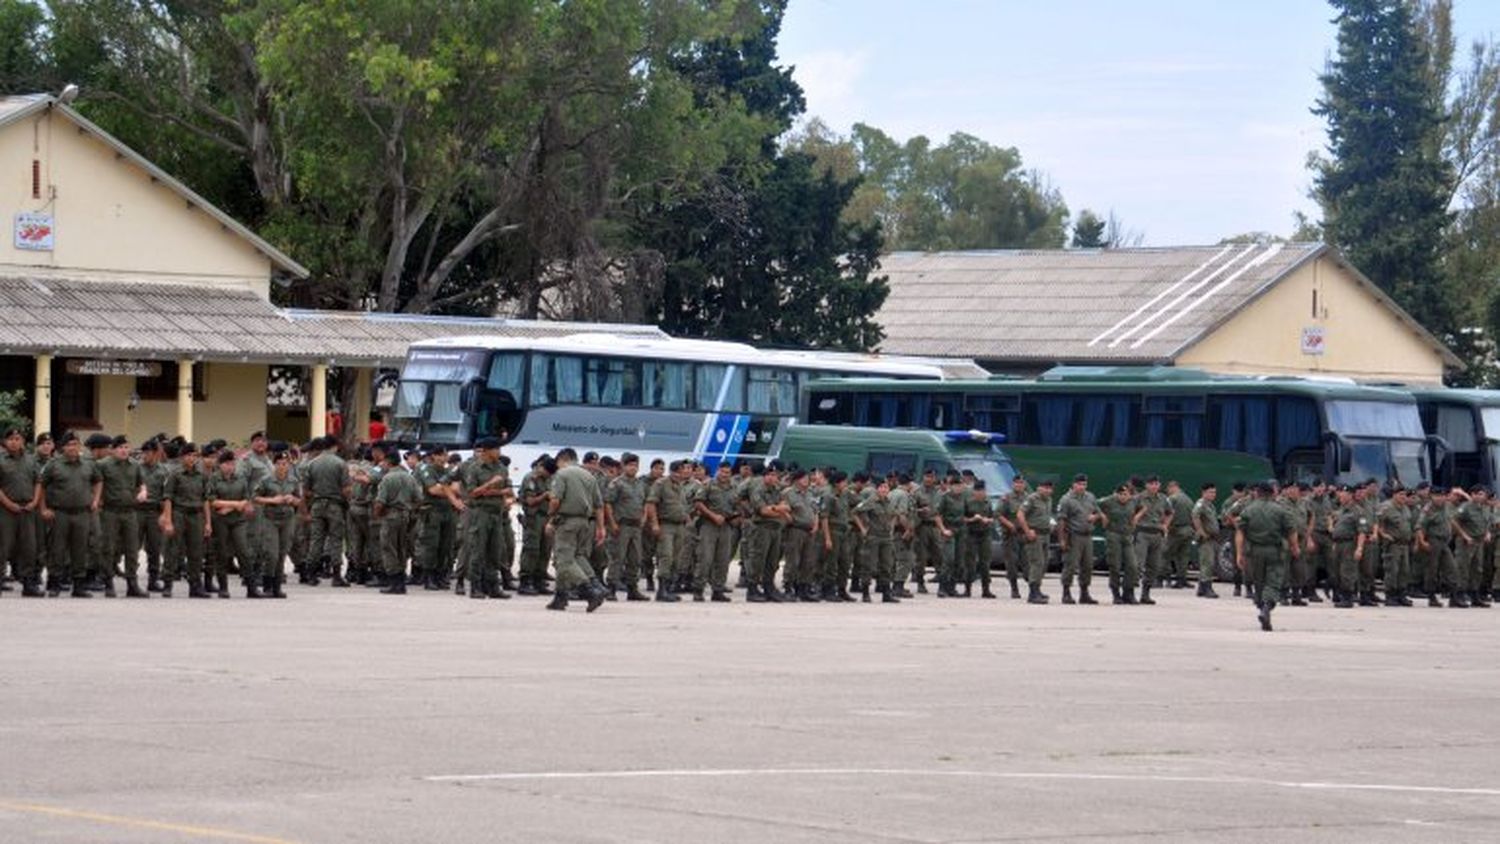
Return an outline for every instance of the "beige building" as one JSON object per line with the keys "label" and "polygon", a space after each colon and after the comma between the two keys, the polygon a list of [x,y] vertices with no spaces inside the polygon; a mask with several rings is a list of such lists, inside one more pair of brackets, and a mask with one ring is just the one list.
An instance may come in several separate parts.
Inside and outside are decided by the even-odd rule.
{"label": "beige building", "polygon": [[270,304],[271,285],[307,276],[303,267],[56,98],[38,95],[0,98],[0,203],[0,215],[11,230],[0,248],[0,391],[24,390],[37,431],[101,430],[140,439],[161,431],[200,440],[243,441],[250,431],[268,427],[267,384],[270,367],[294,367],[305,373],[306,406],[292,420],[279,410],[273,428],[290,439],[323,433],[330,371],[340,368],[355,380],[348,427],[362,433],[369,422],[374,372],[399,366],[410,341],[450,335],[552,336],[586,330],[659,335],[654,326],[597,326],[500,319],[469,319],[288,310]]}
{"label": "beige building", "polygon": [[1330,247],[1321,244],[1277,243],[1143,249],[900,253],[885,257],[880,271],[889,277],[890,295],[876,318],[886,333],[882,352],[972,357],[993,371],[1030,375],[1059,364],[1175,365],[1228,374],[1334,376],[1369,382],[1441,383],[1445,370],[1463,366],[1449,350]]}

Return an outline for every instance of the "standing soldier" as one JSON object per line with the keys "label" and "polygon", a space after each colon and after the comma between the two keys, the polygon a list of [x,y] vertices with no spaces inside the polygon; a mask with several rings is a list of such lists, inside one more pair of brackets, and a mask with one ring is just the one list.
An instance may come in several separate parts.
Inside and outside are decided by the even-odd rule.
{"label": "standing soldier", "polygon": [[1022,475],[1017,474],[1013,479],[1011,491],[1000,499],[996,516],[1003,529],[1002,544],[1002,559],[1011,591],[1011,599],[1020,599],[1018,583],[1024,563],[1024,537],[1016,518],[1029,491],[1027,483]]}
{"label": "standing soldier", "polygon": [[1062,576],[1063,584],[1062,604],[1072,604],[1071,583],[1076,573],[1080,590],[1078,604],[1091,605],[1098,603],[1089,593],[1094,564],[1093,527],[1104,519],[1096,498],[1087,488],[1088,478],[1083,474],[1077,474],[1070,489],[1058,502],[1056,515],[1064,560]]}
{"label": "standing soldier", "polygon": [[1192,517],[1194,502],[1182,489],[1178,481],[1170,480],[1167,485],[1167,496],[1171,511],[1170,520],[1168,524],[1164,554],[1166,565],[1163,576],[1170,581],[1170,587],[1176,589],[1186,588],[1195,534]]}
{"label": "standing soldier", "polygon": [[373,503],[373,515],[381,521],[381,557],[387,585],[380,591],[385,594],[405,594],[407,583],[407,560],[412,554],[412,532],[415,512],[424,500],[423,481],[417,479],[402,463],[398,455],[394,451],[386,457],[386,470],[383,475]]}
{"label": "standing soldier", "polygon": [[343,535],[346,522],[346,504],[352,489],[346,463],[337,453],[338,441],[331,437],[325,437],[316,443],[320,453],[307,464],[303,479],[303,497],[310,509],[310,564],[315,568],[309,585],[317,585],[318,571],[327,570],[331,576],[331,586],[346,588],[349,584],[343,579]]}
{"label": "standing soldier", "polygon": [[1361,605],[1374,605],[1373,596],[1367,603],[1364,595],[1359,592],[1359,560],[1363,557],[1365,545],[1371,540],[1373,526],[1366,517],[1364,510],[1355,503],[1353,491],[1348,487],[1341,487],[1336,493],[1338,506],[1329,517],[1330,525],[1328,532],[1334,548],[1334,559],[1331,577],[1335,585],[1334,604],[1335,608],[1352,608],[1357,594]]}
{"label": "standing soldier", "polygon": [[1457,558],[1457,581],[1468,602],[1474,607],[1490,607],[1488,588],[1481,588],[1485,550],[1491,541],[1491,509],[1489,505],[1487,492],[1483,486],[1475,485],[1467,495],[1455,487],[1455,494],[1467,499],[1457,508],[1454,519],[1454,528],[1458,535]]}
{"label": "standing soldier", "polygon": [[[610,478],[600,457],[596,452],[591,451],[586,453],[581,466],[594,478],[596,486],[602,495],[609,482]],[[592,546],[589,550],[589,560],[592,571],[599,577],[603,577],[609,569],[609,543],[603,542]],[[686,561],[693,558],[689,556],[683,559],[682,568],[678,571],[679,583],[673,585],[674,589],[685,589],[685,578],[691,578],[691,563]],[[685,527],[683,536],[685,544],[691,544],[689,533]],[[684,549],[678,549],[680,557]]]}
{"label": "standing soldier", "polygon": [[1301,585],[1310,579],[1306,570],[1314,544],[1311,533],[1313,518],[1310,503],[1310,485],[1298,482],[1286,484],[1281,504],[1289,509],[1297,526],[1299,554],[1288,558],[1289,574],[1286,591],[1293,606],[1306,606],[1308,602]]}
{"label": "standing soldier", "polygon": [[1054,528],[1053,511],[1051,499],[1054,484],[1049,480],[1043,480],[1038,483],[1036,491],[1028,495],[1016,517],[1025,541],[1024,552],[1029,590],[1027,601],[1033,604],[1046,604],[1051,599],[1041,591],[1041,583],[1046,570],[1048,542]]}
{"label": "standing soldier", "polygon": [[42,503],[41,471],[35,459],[26,452],[24,436],[19,428],[10,428],[3,433],[4,454],[0,454],[0,571],[8,563],[23,586],[22,597],[42,597],[37,552],[36,510]]}
{"label": "standing soldier", "polygon": [[[1240,481],[1234,483],[1229,499],[1225,504],[1222,511],[1222,522],[1231,537],[1236,529],[1239,511],[1251,498],[1245,483]],[[1251,591],[1246,572],[1237,565],[1235,567],[1233,596],[1240,597],[1244,593],[1246,597],[1251,597]]]}
{"label": "standing soldier", "polygon": [[939,513],[943,523],[948,529],[948,536],[942,544],[943,551],[939,576],[939,597],[957,597],[956,584],[961,580],[968,586],[971,581],[964,571],[968,555],[966,545],[969,532],[962,528],[967,508],[969,488],[960,475],[950,472],[946,479],[946,489],[939,502]]}
{"label": "standing soldier", "polygon": [[921,486],[911,495],[916,512],[917,524],[913,549],[914,555],[912,576],[915,580],[918,593],[926,593],[925,572],[930,565],[936,575],[943,562],[943,546],[952,533],[942,522],[941,505],[943,490],[939,487],[935,470],[928,467],[923,473]]}
{"label": "standing soldier", "polygon": [[905,587],[917,565],[917,546],[919,525],[915,484],[912,478],[905,474],[896,474],[889,496],[895,515],[894,557],[896,570],[891,587],[899,598],[914,598],[913,594]]}
{"label": "standing soldier", "polygon": [[218,548],[214,573],[220,598],[229,599],[228,575],[231,560],[237,560],[242,578],[246,585],[246,597],[256,599],[263,598],[258,581],[257,558],[252,550],[249,534],[249,517],[255,510],[247,477],[237,474],[235,455],[231,449],[226,448],[219,452],[218,473],[209,484],[209,505],[212,513],[211,526],[211,538]]}
{"label": "standing soldier", "polygon": [[261,512],[265,546],[261,572],[263,594],[269,598],[284,599],[286,595],[283,588],[285,560],[290,553],[297,525],[297,510],[301,503],[300,484],[291,474],[291,461],[284,442],[270,445],[269,454],[273,462],[272,474],[259,482],[254,493],[257,509]]}
{"label": "standing soldier", "polygon": [[1268,482],[1257,484],[1255,500],[1245,505],[1240,514],[1236,535],[1236,550],[1241,566],[1253,571],[1253,581],[1259,586],[1258,617],[1262,631],[1272,631],[1271,614],[1280,599],[1286,571],[1283,549],[1288,547],[1293,558],[1302,553],[1297,543],[1298,531],[1291,511],[1272,501],[1273,485]]}
{"label": "standing soldier", "polygon": [[190,598],[207,598],[208,594],[203,585],[204,549],[210,527],[207,508],[209,477],[200,466],[197,445],[185,442],[176,448],[181,464],[177,470],[169,472],[163,486],[161,528],[173,550],[167,557],[168,566],[162,597],[171,598],[174,581],[186,575]]}
{"label": "standing soldier", "polygon": [[995,599],[996,595],[991,591],[991,573],[992,539],[995,522],[994,509],[989,500],[985,481],[976,479],[965,503],[964,519],[966,526],[966,538],[964,546],[967,558],[961,568],[964,575],[964,598],[972,595],[972,581],[977,577],[981,583],[983,599]]}
{"label": "standing soldier", "polygon": [[747,497],[752,521],[747,596],[749,602],[782,602],[783,598],[775,586],[775,575],[781,556],[783,526],[790,522],[790,508],[784,501],[778,482],[778,470],[774,463],[756,468],[756,479],[749,484]]}
{"label": "standing soldier", "polygon": [[[611,481],[604,494],[606,508],[615,545],[611,560],[611,568],[607,575],[607,586],[611,591],[623,589],[629,602],[650,600],[639,591],[640,570],[643,555],[642,532],[647,488],[645,479],[639,475],[639,457],[627,451],[622,457],[622,474]],[[546,500],[546,479],[542,480],[540,501],[544,504]],[[546,523],[544,512],[538,530]]]}
{"label": "standing soldier", "polygon": [[1219,597],[1213,588],[1221,527],[1215,504],[1217,493],[1216,485],[1210,481],[1202,485],[1199,499],[1194,505],[1191,516],[1197,548],[1198,566],[1198,597],[1215,599]]}
{"label": "standing soldier", "polygon": [[371,581],[373,572],[382,568],[372,563],[378,555],[379,543],[378,536],[373,535],[372,512],[373,498],[384,461],[384,448],[377,442],[356,452],[356,460],[350,462],[349,471],[351,482],[347,524],[349,556],[349,582],[364,585]]}
{"label": "standing soldier", "polygon": [[453,488],[455,481],[448,471],[446,449],[441,446],[434,446],[430,450],[426,461],[415,476],[423,491],[421,500],[426,509],[422,528],[423,534],[416,547],[423,553],[424,588],[430,591],[445,591],[447,587],[446,578],[451,569],[457,528],[458,515],[466,506]]}
{"label": "standing soldier", "polygon": [[[862,500],[855,506],[852,514],[856,527],[864,538],[868,547],[868,571],[873,574],[883,603],[899,603],[898,587],[892,581],[896,572],[893,549],[893,539],[897,524],[896,510],[891,500],[888,482],[880,481],[875,487],[875,494]],[[868,578],[863,578],[861,584],[862,601],[868,604],[871,600]]]}
{"label": "standing soldier", "polygon": [[[642,539],[642,573],[646,580],[647,591],[656,591],[657,543],[655,535],[649,530],[643,530]],[[664,477],[666,472],[666,463],[660,458],[656,458],[651,461],[646,481],[647,491]]]}
{"label": "standing soldier", "polygon": [[113,597],[115,593],[113,579],[117,568],[125,574],[128,598],[147,598],[150,594],[140,586],[138,577],[140,532],[138,524],[139,506],[147,500],[144,475],[139,464],[131,460],[128,440],[122,435],[111,440],[110,453],[98,463],[103,485],[100,521],[102,533],[101,538],[105,562],[99,573],[106,585],[105,596]]}
{"label": "standing soldier", "polygon": [[840,470],[831,470],[827,477],[830,488],[825,517],[826,546],[823,567],[824,598],[831,601],[850,602],[855,600],[850,594],[848,588],[853,570],[853,556],[856,549],[851,514],[857,500],[854,493],[850,490],[847,475]]}
{"label": "standing soldier", "polygon": [[1162,556],[1165,535],[1173,517],[1173,505],[1162,492],[1160,479],[1154,475],[1147,478],[1144,491],[1136,496],[1132,525],[1136,531],[1135,556],[1141,571],[1141,592],[1139,604],[1154,605],[1155,601],[1150,597],[1151,589],[1163,575]]}
{"label": "standing soldier", "polygon": [[[587,597],[587,612],[593,612],[605,601],[606,590],[594,575],[588,561],[589,545],[603,544],[605,532],[602,495],[594,478],[588,471],[576,465],[576,453],[570,448],[563,448],[557,456],[558,469],[551,477],[551,498],[549,504],[549,523],[553,528],[556,590],[548,609],[566,610],[569,593],[581,588]],[[658,601],[667,578],[666,573],[658,573]]]}
{"label": "standing soldier", "polygon": [[1319,572],[1323,570],[1331,594],[1337,583],[1336,565],[1334,555],[1334,546],[1330,531],[1334,513],[1337,508],[1336,495],[1322,480],[1317,480],[1312,486],[1309,502],[1312,518],[1311,537],[1314,544],[1305,567],[1309,580],[1300,585],[1308,602],[1318,603],[1322,600],[1317,591]]}
{"label": "standing soldier", "polygon": [[[268,441],[263,431],[251,432],[249,440],[250,450],[237,460],[237,472],[246,481],[252,500],[263,480],[272,475],[272,461],[268,454]],[[264,515],[259,507],[253,507],[247,518],[247,529],[255,559],[254,568],[261,573],[261,580],[270,566],[273,538],[266,535],[269,526],[265,525]],[[242,571],[242,580],[250,576]]]}
{"label": "standing soldier", "polygon": [[796,469],[790,473],[791,484],[783,491],[783,500],[788,508],[790,519],[783,532],[782,542],[784,561],[782,592],[787,600],[815,602],[821,599],[808,588],[809,567],[815,553],[812,547],[819,524],[819,516],[810,491],[810,478],[804,470]]}
{"label": "standing soldier", "polygon": [[[90,526],[88,542],[90,565],[89,586],[91,590],[104,590],[106,597],[116,597],[112,580],[116,573],[114,566],[108,559],[109,550],[104,540],[102,504],[90,514]],[[113,439],[104,433],[92,433],[84,440],[84,447],[87,452],[82,459],[97,466],[110,455]]]}
{"label": "standing soldier", "polygon": [[[653,484],[648,491],[645,506],[645,524],[648,531],[656,537],[659,559],[656,575],[656,590],[655,599],[659,602],[676,602],[680,600],[673,590],[684,566],[682,556],[688,512],[686,498],[686,486],[689,469],[684,461],[674,461],[667,476]],[[553,480],[552,488],[554,496],[560,485]],[[579,467],[579,472],[587,472]]]}
{"label": "standing soldier", "polygon": [[1454,531],[1454,510],[1449,492],[1446,488],[1433,487],[1429,502],[1420,515],[1417,527],[1417,544],[1429,557],[1430,584],[1428,590],[1429,606],[1441,606],[1438,590],[1446,590],[1449,595],[1449,607],[1464,608],[1469,606],[1467,599],[1462,593],[1451,545]]}
{"label": "standing soldier", "polygon": [[1112,603],[1116,605],[1136,605],[1135,585],[1139,578],[1134,552],[1134,502],[1131,487],[1127,484],[1120,484],[1112,495],[1100,501],[1100,510],[1105,530],[1105,547]]}
{"label": "standing soldier", "polygon": [[722,462],[717,466],[713,481],[705,486],[694,506],[700,519],[698,530],[698,562],[692,586],[693,601],[704,601],[703,590],[706,585],[710,588],[713,602],[730,602],[727,574],[732,550],[733,530],[730,523],[737,511],[736,494],[731,468],[727,462]]}
{"label": "standing soldier", "polygon": [[550,538],[545,534],[550,483],[550,474],[547,467],[551,464],[551,456],[543,454],[534,462],[520,483],[520,496],[522,507],[522,550],[518,593],[524,595],[551,594],[546,585],[547,562],[550,556]]}
{"label": "standing soldier", "polygon": [[159,523],[162,506],[162,493],[165,483],[167,471],[161,439],[151,439],[142,446],[140,463],[147,495],[145,501],[139,504],[137,519],[141,545],[146,555],[147,566],[148,592],[161,592],[163,588],[162,576],[163,572],[162,562],[167,543]]}
{"label": "standing soldier", "polygon": [[59,572],[70,573],[73,598],[92,598],[87,586],[88,569],[94,563],[89,554],[89,540],[92,518],[99,508],[102,491],[102,477],[96,464],[84,459],[77,434],[67,433],[61,438],[62,456],[48,461],[40,476],[44,496],[41,517],[52,524],[52,559],[49,565],[49,593],[56,595]]}
{"label": "standing soldier", "polygon": [[[51,569],[52,561],[51,545],[52,523],[40,517],[43,501],[38,499],[34,521],[36,528],[36,568],[40,578],[40,570],[46,567],[49,581],[55,576]],[[55,443],[50,433],[42,432],[36,436],[33,454],[39,478],[46,465],[54,457]]]}
{"label": "standing soldier", "polygon": [[508,518],[509,503],[515,497],[510,486],[508,469],[500,459],[498,438],[482,438],[476,442],[475,458],[462,467],[460,480],[467,506],[468,519],[465,540],[466,567],[470,583],[470,597],[474,599],[508,599],[511,595],[502,588],[497,568],[507,552],[503,531]]}
{"label": "standing soldier", "polygon": [[[1412,601],[1407,595],[1407,585],[1410,581],[1412,562],[1411,556],[1417,515],[1413,510],[1411,496],[1405,488],[1397,487],[1387,501],[1380,505],[1375,522],[1377,536],[1383,544],[1384,582],[1386,593],[1384,604],[1389,607],[1412,606]],[[1361,561],[1360,584],[1362,593],[1374,598],[1373,572],[1367,581],[1363,563]]]}

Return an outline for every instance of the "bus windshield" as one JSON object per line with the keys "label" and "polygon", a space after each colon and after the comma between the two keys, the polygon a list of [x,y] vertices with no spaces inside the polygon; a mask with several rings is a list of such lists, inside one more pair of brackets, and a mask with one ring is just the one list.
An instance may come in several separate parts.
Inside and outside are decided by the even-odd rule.
{"label": "bus windshield", "polygon": [[1417,405],[1413,403],[1374,401],[1329,400],[1325,404],[1329,430],[1347,437],[1372,437],[1423,440],[1425,435]]}
{"label": "bus windshield", "polygon": [[1483,427],[1482,434],[1485,440],[1500,441],[1500,407],[1485,407],[1480,409],[1480,416]]}

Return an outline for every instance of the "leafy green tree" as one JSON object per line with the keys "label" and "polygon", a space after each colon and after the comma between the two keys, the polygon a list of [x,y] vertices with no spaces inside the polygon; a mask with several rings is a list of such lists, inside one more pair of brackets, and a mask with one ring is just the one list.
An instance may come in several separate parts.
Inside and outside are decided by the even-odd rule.
{"label": "leafy green tree", "polygon": [[1072,248],[1097,249],[1104,248],[1109,245],[1106,236],[1107,221],[1091,210],[1083,209],[1074,223],[1071,244]]}
{"label": "leafy green tree", "polygon": [[36,4],[27,0],[0,0],[0,96],[35,92],[47,83],[43,73],[47,63],[44,54],[45,46],[43,32],[45,17],[43,10]]}
{"label": "leafy green tree", "polygon": [[25,413],[26,401],[26,394],[22,389],[8,392],[0,392],[0,430],[16,427],[24,431],[29,431],[31,427],[31,418]]}
{"label": "leafy green tree", "polygon": [[1450,221],[1448,202],[1456,183],[1453,168],[1443,156],[1445,118],[1442,91],[1434,69],[1433,54],[1418,28],[1413,5],[1409,0],[1331,0],[1338,29],[1338,51],[1321,77],[1323,93],[1313,111],[1328,122],[1328,158],[1318,162],[1314,190],[1323,212],[1323,231],[1328,240],[1424,325],[1441,337],[1453,337],[1457,326],[1452,297],[1443,272],[1444,232]]}

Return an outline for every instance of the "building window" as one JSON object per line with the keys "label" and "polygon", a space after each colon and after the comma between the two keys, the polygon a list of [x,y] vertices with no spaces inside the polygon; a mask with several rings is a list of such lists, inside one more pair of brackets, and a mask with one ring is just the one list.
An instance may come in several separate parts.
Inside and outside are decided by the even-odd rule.
{"label": "building window", "polygon": [[[176,361],[163,361],[161,365],[161,375],[149,378],[135,378],[135,392],[142,401],[177,401],[177,387],[179,367]],[[194,402],[206,401],[205,376],[206,364],[199,363],[193,367],[192,388]]]}
{"label": "building window", "polygon": [[97,418],[97,390],[96,377],[91,375],[77,375],[68,373],[62,359],[54,359],[52,375],[52,393],[53,415],[57,430],[76,429],[97,429],[99,425]]}

